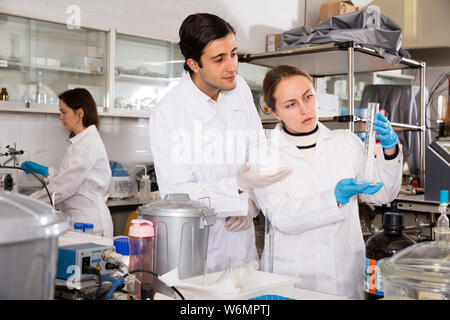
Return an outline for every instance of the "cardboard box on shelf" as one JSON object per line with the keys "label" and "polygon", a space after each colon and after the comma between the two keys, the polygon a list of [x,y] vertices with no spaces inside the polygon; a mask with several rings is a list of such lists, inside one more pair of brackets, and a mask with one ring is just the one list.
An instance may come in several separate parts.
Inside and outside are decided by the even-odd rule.
{"label": "cardboard box on shelf", "polygon": [[266,35],[266,52],[271,52],[278,51],[278,47],[281,41],[282,34],[270,34]]}
{"label": "cardboard box on shelf", "polygon": [[359,7],[355,6],[353,2],[354,1],[346,0],[327,0],[321,5],[320,10],[320,22],[321,22],[330,18],[330,17],[343,14],[358,11]]}

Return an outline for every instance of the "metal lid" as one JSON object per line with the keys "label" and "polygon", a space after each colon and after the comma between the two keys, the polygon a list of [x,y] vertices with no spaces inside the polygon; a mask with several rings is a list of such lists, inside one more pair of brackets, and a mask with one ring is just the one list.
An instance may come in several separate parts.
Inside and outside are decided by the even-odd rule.
{"label": "metal lid", "polygon": [[428,242],[422,242],[403,249],[391,257],[383,259],[380,263],[379,267],[383,277],[399,277],[403,278],[443,284],[450,285],[450,242],[430,241]]}
{"label": "metal lid", "polygon": [[51,206],[42,202],[27,196],[15,193],[7,192],[0,192],[0,244],[24,241],[57,236],[70,228],[69,217],[63,213],[55,211]]}
{"label": "metal lid", "polygon": [[138,208],[138,213],[143,216],[147,215],[156,216],[183,217],[201,217],[205,215],[213,215],[213,209],[206,206],[202,206],[200,202],[198,201],[191,200],[188,194],[182,193],[174,193],[172,194],[168,194],[161,200],[149,203]]}

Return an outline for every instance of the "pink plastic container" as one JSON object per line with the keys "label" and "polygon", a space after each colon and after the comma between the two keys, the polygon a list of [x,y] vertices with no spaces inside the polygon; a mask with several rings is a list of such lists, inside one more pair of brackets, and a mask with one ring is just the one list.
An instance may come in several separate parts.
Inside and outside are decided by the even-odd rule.
{"label": "pink plastic container", "polygon": [[[131,221],[131,225],[129,231],[130,256],[129,271],[131,273],[137,270],[144,270],[133,273],[140,282],[152,284],[153,276],[150,272],[153,272],[153,257],[154,235],[154,230],[152,222],[144,219],[135,219]],[[130,294],[140,297],[140,283],[136,281],[133,289],[129,288],[128,290]]]}

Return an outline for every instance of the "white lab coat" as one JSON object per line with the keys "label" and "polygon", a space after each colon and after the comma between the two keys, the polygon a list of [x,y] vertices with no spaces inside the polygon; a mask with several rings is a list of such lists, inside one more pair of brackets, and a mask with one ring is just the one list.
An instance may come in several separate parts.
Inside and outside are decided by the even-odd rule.
{"label": "white lab coat", "polygon": [[[217,214],[215,226],[210,227],[207,256],[208,271],[225,270],[228,266],[229,258],[250,260],[258,259],[255,242],[255,233],[253,224],[246,231],[229,232],[224,224],[227,216],[245,216],[248,212],[248,192],[239,194],[236,182],[236,171],[246,160],[249,144],[248,140],[234,139],[240,130],[254,129],[262,131],[262,125],[253,102],[251,92],[244,80],[237,75],[237,87],[230,91],[220,92],[216,103],[197,88],[190,77],[189,73],[185,71],[179,84],[162,99],[150,119],[151,146],[159,189],[162,198],[169,193],[188,193],[192,200],[208,197]],[[201,204],[208,205],[208,199],[202,199]],[[232,154],[237,150],[237,154]]]}
{"label": "white lab coat", "polygon": [[[365,247],[359,219],[357,197],[352,197],[349,203],[339,208],[334,195],[334,187],[342,178],[357,178],[363,164],[363,143],[356,135],[347,130],[330,130],[319,122],[319,135],[315,149],[313,161],[309,161],[296,146],[287,140],[280,124],[273,131],[278,130],[280,165],[292,167],[294,172],[281,182],[255,191],[258,202],[266,216],[270,219],[274,229],[273,248],[273,273],[296,276],[302,279],[300,286],[306,289],[354,298],[363,298],[364,265],[365,261]],[[381,148],[377,158],[377,176],[385,185],[374,195],[360,194],[361,199],[375,203],[388,203],[395,199],[400,188],[402,173],[402,150],[395,159],[385,161]],[[263,266],[267,264],[268,247],[265,245]]]}
{"label": "white lab coat", "polygon": [[[68,140],[72,143],[67,150],[58,171],[51,167],[49,169],[49,183],[47,187],[50,193],[56,192],[55,199],[55,204],[60,210],[69,215],[71,219],[71,223],[77,222],[90,223],[94,224],[94,232],[102,230],[105,237],[113,237],[113,225],[111,216],[108,208],[105,203],[106,195],[111,179],[111,171],[107,154],[104,145],[95,125],[91,125],[80,133]],[[44,188],[30,195],[34,198],[49,202],[48,196]]]}

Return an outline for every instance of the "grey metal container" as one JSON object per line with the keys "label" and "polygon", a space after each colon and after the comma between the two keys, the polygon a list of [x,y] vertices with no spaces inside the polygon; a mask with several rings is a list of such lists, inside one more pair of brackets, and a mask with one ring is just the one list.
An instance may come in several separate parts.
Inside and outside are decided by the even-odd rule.
{"label": "grey metal container", "polygon": [[0,300],[11,299],[26,300],[31,299],[36,300],[53,299],[58,249],[58,236],[70,228],[69,219],[65,214],[55,211],[51,206],[21,194],[0,191]]}
{"label": "grey metal container", "polygon": [[138,208],[139,216],[152,222],[155,229],[155,246],[153,252],[154,256],[153,261],[153,271],[161,275],[178,267],[178,277],[182,279],[203,274],[206,264],[209,229],[215,222],[215,217],[214,210],[209,207],[201,206],[200,202],[191,200],[188,194],[183,194],[167,194],[163,200],[153,202]]}

